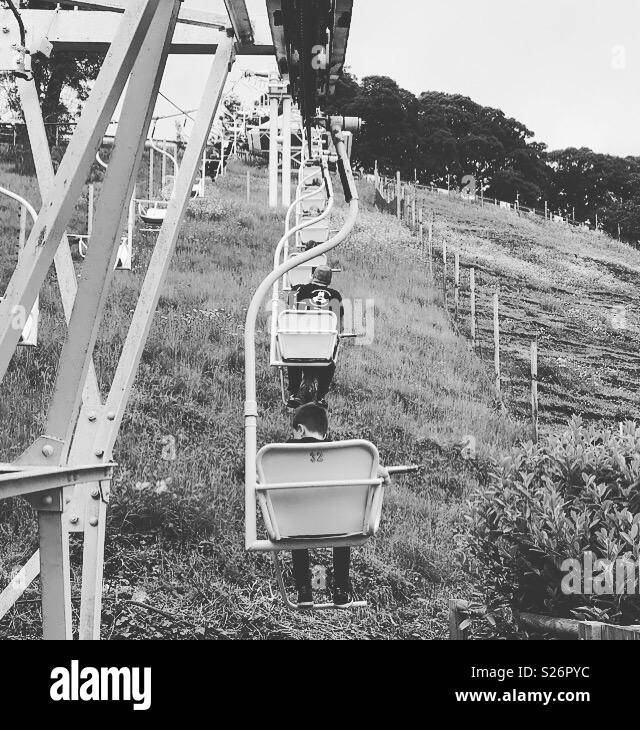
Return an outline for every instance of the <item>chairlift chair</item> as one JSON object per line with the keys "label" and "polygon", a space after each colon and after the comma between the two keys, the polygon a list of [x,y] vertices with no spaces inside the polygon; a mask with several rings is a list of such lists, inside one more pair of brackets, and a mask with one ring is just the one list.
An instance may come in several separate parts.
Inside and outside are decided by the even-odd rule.
{"label": "chairlift chair", "polygon": [[69,241],[77,244],[78,250],[78,254],[81,258],[85,258],[88,246],[89,239],[89,235],[85,234],[81,234],[69,233],[67,237]]}
{"label": "chairlift chair", "polygon": [[327,195],[324,186],[312,186],[304,185],[300,192],[304,196],[300,203],[300,209],[303,214],[309,216],[317,215],[326,207],[327,201]]}
{"label": "chairlift chair", "polygon": [[[143,232],[158,232],[164,222],[167,212],[166,201],[146,201],[147,205],[142,201],[138,201],[138,214],[141,220],[147,227],[139,229]],[[165,207],[160,206],[165,205]]]}
{"label": "chairlift chair", "polygon": [[119,246],[115,269],[118,270],[123,270],[130,271],[132,268],[132,248],[127,234],[122,234],[121,241]]}
{"label": "chairlift chair", "polygon": [[335,361],[339,344],[338,321],[335,312],[323,310],[302,310],[297,309],[282,311],[278,318],[278,325],[276,335],[277,352],[282,366],[326,367]]}
{"label": "chairlift chair", "polygon": [[[329,237],[329,223],[327,219],[325,219],[314,224],[302,228],[297,234],[299,242],[304,246],[314,243],[316,244],[326,242]],[[306,217],[299,220],[302,222],[306,219]]]}
{"label": "chairlift chair", "polygon": [[[360,545],[376,534],[380,524],[384,492],[383,480],[378,476],[379,456],[375,446],[366,440],[293,444],[270,444],[261,448],[256,458],[258,480],[255,490],[266,532],[270,540],[282,550],[322,548]],[[288,597],[277,552],[273,552],[273,560],[278,582],[284,602],[291,609],[299,608]],[[333,603],[314,604],[314,609],[330,609],[335,607]],[[351,608],[366,607],[365,601],[351,603]]]}
{"label": "chairlift chair", "polygon": [[[132,266],[132,248],[130,244],[128,234],[123,234],[120,242],[115,266],[115,270],[131,270]],[[89,236],[74,234],[69,238],[76,238],[78,245],[78,252],[81,258],[85,259],[88,246]]]}
{"label": "chairlift chair", "polygon": [[[327,259],[326,255],[321,255],[295,267],[286,275],[286,283],[284,290],[300,285],[306,284],[311,282],[313,271],[319,266],[327,265]],[[297,251],[289,256],[297,256]]]}
{"label": "chairlift chair", "polygon": [[[282,402],[286,405],[287,401],[284,372],[285,368],[298,367],[305,369],[329,367],[337,362],[340,343],[343,336],[338,331],[338,318],[334,311],[307,309],[288,309],[280,312],[276,329],[274,355],[271,365],[279,368],[279,378]],[[353,335],[343,335],[349,338]]]}

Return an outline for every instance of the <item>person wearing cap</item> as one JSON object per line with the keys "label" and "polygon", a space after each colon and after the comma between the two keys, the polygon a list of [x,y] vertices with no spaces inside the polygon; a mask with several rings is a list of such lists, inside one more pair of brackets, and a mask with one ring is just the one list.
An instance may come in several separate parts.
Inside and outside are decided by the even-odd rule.
{"label": "person wearing cap", "polygon": [[[292,289],[298,309],[320,309],[332,311],[336,314],[339,323],[338,332],[343,330],[344,308],[341,294],[336,290],[330,287],[332,280],[332,269],[325,264],[314,268],[311,283],[297,285]],[[335,373],[335,363],[331,362],[328,366],[314,368],[288,367],[289,396],[288,407],[297,409],[301,404],[299,392],[305,370],[316,376],[318,380],[318,388],[317,399],[319,404],[327,408],[326,397]]]}
{"label": "person wearing cap", "polygon": [[[329,422],[326,410],[315,403],[309,403],[300,407],[295,411],[292,423],[293,434],[287,443],[306,443],[310,444],[328,441]],[[333,566],[332,583],[333,603],[336,608],[346,609],[352,606],[350,573],[351,553],[350,547],[333,547]],[[298,595],[297,600],[298,608],[311,610],[314,606],[309,549],[294,549],[292,553],[293,574]],[[390,475],[385,467],[379,464],[378,475],[387,486],[390,482]]]}

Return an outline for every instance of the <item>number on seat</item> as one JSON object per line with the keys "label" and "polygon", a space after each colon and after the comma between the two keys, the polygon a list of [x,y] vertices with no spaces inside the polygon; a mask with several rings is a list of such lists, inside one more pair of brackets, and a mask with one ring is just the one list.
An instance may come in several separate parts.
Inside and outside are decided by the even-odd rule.
{"label": "number on seat", "polygon": [[310,539],[310,547],[329,547],[336,539],[350,537],[368,538],[374,535],[379,526],[383,497],[382,481],[378,476],[379,457],[376,447],[367,440],[282,444],[271,444],[264,447],[257,454],[258,483],[256,490],[266,529],[271,540],[279,542],[289,539]]}

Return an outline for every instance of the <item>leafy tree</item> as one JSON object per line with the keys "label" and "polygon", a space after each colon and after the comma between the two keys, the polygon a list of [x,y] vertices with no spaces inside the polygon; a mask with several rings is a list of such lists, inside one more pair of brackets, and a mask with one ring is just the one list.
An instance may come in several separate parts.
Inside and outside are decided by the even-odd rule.
{"label": "leafy tree", "polygon": [[[49,59],[38,56],[33,58],[33,74],[41,101],[43,116],[46,122],[63,124],[73,121],[73,115],[63,97],[65,90],[70,91],[80,103],[86,101],[92,82],[97,76],[105,55],[97,52],[86,52],[80,55],[75,52],[54,50]],[[13,113],[20,118],[22,117],[18,98],[14,89],[9,88],[7,95],[8,103]],[[30,0],[21,5],[31,9],[52,9],[52,4]],[[51,143],[55,138],[55,126],[47,126],[48,134]]]}
{"label": "leafy tree", "polygon": [[421,146],[417,120],[417,100],[413,94],[400,88],[395,81],[387,77],[379,76],[365,77],[356,89],[357,81],[351,76],[347,76],[345,80],[337,89],[338,99],[332,102],[332,107],[327,107],[328,112],[336,111],[337,102],[341,101],[340,113],[351,116],[359,116],[365,121],[364,127],[359,137],[356,154],[358,162],[368,168],[373,168],[376,159],[380,170],[390,174],[398,170],[408,177],[412,177]]}

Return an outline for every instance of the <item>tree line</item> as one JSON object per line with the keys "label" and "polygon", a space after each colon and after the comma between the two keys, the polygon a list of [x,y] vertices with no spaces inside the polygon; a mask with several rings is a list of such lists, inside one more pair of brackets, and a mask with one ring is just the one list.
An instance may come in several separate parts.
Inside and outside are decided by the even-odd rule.
{"label": "tree line", "polygon": [[[546,144],[533,141],[534,133],[518,120],[508,117],[501,110],[483,106],[462,95],[428,91],[416,96],[386,76],[368,76],[360,80],[346,72],[338,82],[335,96],[325,110],[329,112],[361,117],[366,122],[354,151],[356,163],[371,171],[377,161],[380,172],[394,176],[398,170],[406,180],[416,177],[420,183],[457,188],[466,174],[474,175],[485,196],[541,209],[547,201],[550,210],[596,224],[612,235],[637,245],[640,241],[640,157],[619,157],[596,153],[587,148],[548,151]],[[81,56],[56,49],[50,59],[34,58],[34,73],[46,122],[64,124],[74,120],[63,93],[66,89],[82,104],[103,61],[102,54],[88,52]],[[18,117],[21,108],[14,88],[5,84],[4,89],[10,107]],[[32,8],[51,7],[37,0],[21,4]],[[55,127],[49,126],[50,142],[54,143]]]}
{"label": "tree line", "polygon": [[640,241],[640,157],[620,157],[597,153],[587,148],[548,151],[546,144],[533,141],[534,133],[523,124],[498,109],[483,106],[462,95],[428,91],[417,96],[402,88],[392,79],[384,76],[367,76],[360,81],[347,72],[337,85],[336,95],[326,109],[330,112],[361,117],[365,123],[354,150],[355,162],[371,172],[376,162],[381,173],[393,175],[399,170],[404,179],[413,180],[415,174],[419,183],[454,189],[460,187],[463,175],[474,175],[485,196],[541,209],[546,200],[550,210],[595,225],[597,219],[599,227],[612,235],[637,245]]}

